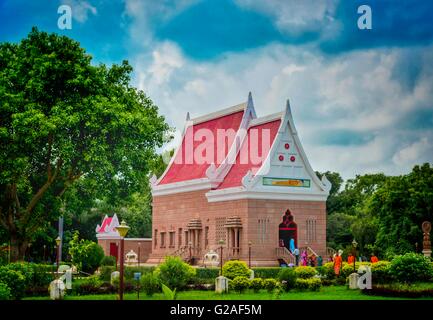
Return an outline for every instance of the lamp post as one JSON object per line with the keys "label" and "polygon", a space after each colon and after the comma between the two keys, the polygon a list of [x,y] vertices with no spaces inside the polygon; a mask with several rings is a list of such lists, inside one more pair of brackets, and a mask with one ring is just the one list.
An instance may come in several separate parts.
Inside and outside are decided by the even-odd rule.
{"label": "lamp post", "polygon": [[130,227],[125,224],[127,223],[123,220],[120,225],[116,227],[117,232],[118,232],[121,238],[120,241],[120,270],[119,275],[120,279],[119,284],[119,300],[123,300],[124,282],[124,239],[129,231]]}
{"label": "lamp post", "polygon": [[57,247],[56,263],[57,271],[59,267],[60,250],[60,247],[61,239],[59,235],[55,240]]}
{"label": "lamp post", "polygon": [[141,242],[138,242],[138,267],[140,267],[141,252]]}
{"label": "lamp post", "polygon": [[222,276],[223,260],[223,247],[225,243],[223,239],[221,239],[220,241],[219,239],[220,249],[220,276]]}
{"label": "lamp post", "polygon": [[30,263],[31,259],[31,245],[33,244],[29,243],[28,244],[28,260]]}
{"label": "lamp post", "polygon": [[356,258],[356,248],[358,244],[355,239],[352,241],[353,251],[353,257],[354,255],[353,264],[353,272],[356,273],[356,264],[355,266]]}
{"label": "lamp post", "polygon": [[250,241],[248,242],[249,248],[248,254],[249,262],[249,269],[251,269],[251,253],[252,241]]}

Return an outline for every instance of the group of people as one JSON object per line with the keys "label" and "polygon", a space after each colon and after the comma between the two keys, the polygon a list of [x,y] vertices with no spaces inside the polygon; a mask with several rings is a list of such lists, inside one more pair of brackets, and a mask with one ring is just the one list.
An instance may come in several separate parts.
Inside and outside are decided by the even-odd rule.
{"label": "group of people", "polygon": [[[342,267],[342,262],[343,264],[342,255],[343,252],[344,251],[340,250],[336,253],[335,253],[333,257],[330,257],[330,262],[331,260],[334,264],[333,265],[335,274],[339,277]],[[355,256],[352,254],[350,254],[347,259],[347,263],[350,264],[354,264],[355,262]],[[375,254],[373,253],[370,258],[370,263],[375,263],[379,261],[379,260]],[[361,257],[360,261],[365,261],[368,259],[364,259]]]}
{"label": "group of people", "polygon": [[296,266],[310,266],[314,267],[318,266],[322,266],[323,262],[323,258],[321,256],[317,256],[313,254],[308,255],[307,250],[303,250],[301,254],[299,250],[300,249],[296,248],[291,251],[292,253],[295,257],[296,262]]}

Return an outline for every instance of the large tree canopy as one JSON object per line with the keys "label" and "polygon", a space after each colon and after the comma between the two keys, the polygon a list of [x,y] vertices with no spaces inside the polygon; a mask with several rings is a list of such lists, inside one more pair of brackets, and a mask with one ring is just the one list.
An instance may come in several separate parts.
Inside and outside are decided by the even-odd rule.
{"label": "large tree canopy", "polygon": [[132,69],[127,62],[109,67],[102,64],[97,66],[91,64],[91,58],[77,42],[67,37],[41,32],[34,28],[27,37],[19,43],[0,43],[0,222],[10,235],[13,259],[22,258],[28,243],[36,232],[59,215],[60,201],[72,184],[80,179],[85,179],[89,187],[103,196],[124,196],[143,189],[143,184],[149,171],[149,165],[156,157],[155,149],[163,144],[168,128],[163,117],[158,114],[158,109],[145,94],[129,85]]}

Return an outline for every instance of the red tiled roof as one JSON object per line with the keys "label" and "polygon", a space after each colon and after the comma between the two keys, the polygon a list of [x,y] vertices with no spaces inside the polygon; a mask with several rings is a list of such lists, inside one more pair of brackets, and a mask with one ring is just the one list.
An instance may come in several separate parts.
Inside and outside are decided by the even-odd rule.
{"label": "red tiled roof", "polygon": [[98,233],[102,233],[106,232],[105,229],[105,228],[111,224],[112,218],[113,217],[108,217],[104,219],[100,228],[98,231]]}
{"label": "red tiled roof", "polygon": [[[260,167],[268,154],[262,155],[262,130],[266,129],[270,130],[270,143],[269,147],[272,146],[279,128],[281,121],[280,119],[258,125],[249,128],[247,138],[248,143],[244,142],[238,154],[235,162],[221,184],[219,185],[217,189],[221,189],[240,186],[242,185],[241,181],[250,169],[254,175]],[[255,141],[251,137],[252,129],[256,129],[257,139],[259,147],[254,146],[258,151],[251,150],[251,141]],[[257,157],[261,157],[261,161],[252,161],[251,156],[257,153]],[[248,161],[241,161],[241,156],[250,155],[244,158]],[[263,150],[265,152],[269,153],[269,150]]]}
{"label": "red tiled roof", "polygon": [[[185,140],[192,138],[194,134],[201,129],[209,129],[216,141],[217,131],[218,129],[226,130],[233,129],[236,133],[240,126],[244,111],[239,111],[234,113],[200,123],[188,128],[184,136],[182,143],[181,148],[177,154],[174,162],[173,162],[163,178],[159,183],[159,185],[196,179],[203,178],[205,177],[206,171],[210,164],[208,161],[202,164],[195,162],[191,164],[185,163],[185,155],[186,151],[185,148],[187,141]],[[217,150],[217,143],[205,138],[203,140],[190,142],[193,146],[194,151],[199,145],[204,147],[203,141],[206,141],[214,151],[214,163],[217,167],[227,155],[230,145],[233,141],[233,138],[226,145],[225,150]]]}

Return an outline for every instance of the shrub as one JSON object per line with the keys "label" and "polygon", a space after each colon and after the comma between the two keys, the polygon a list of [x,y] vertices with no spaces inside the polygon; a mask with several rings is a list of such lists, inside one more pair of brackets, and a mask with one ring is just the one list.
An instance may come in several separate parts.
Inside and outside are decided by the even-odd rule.
{"label": "shrub", "polygon": [[143,266],[137,267],[139,266],[127,266],[129,267],[125,267],[124,272],[125,278],[128,280],[134,279],[134,273],[140,272],[143,276],[145,274],[154,272],[155,268],[156,267]]}
{"label": "shrub", "polygon": [[115,271],[115,267],[111,266],[101,266],[99,269],[99,276],[100,280],[108,282],[111,280],[111,273]]}
{"label": "shrub", "polygon": [[245,262],[241,261],[233,260],[235,261],[230,261],[226,262],[223,266],[222,272],[224,276],[230,279],[234,279],[237,277],[244,277],[249,278],[250,276],[250,271],[247,266]]}
{"label": "shrub", "polygon": [[308,266],[300,266],[295,268],[295,272],[298,278],[305,279],[311,278],[315,276],[317,273],[317,272],[314,267]]}
{"label": "shrub", "polygon": [[147,273],[143,275],[140,281],[142,289],[143,289],[147,296],[152,296],[153,294],[161,291],[161,285],[158,278],[152,273]]}
{"label": "shrub", "polygon": [[5,284],[4,283],[0,283],[0,300],[8,300],[12,297],[10,288]]}
{"label": "shrub", "polygon": [[233,279],[234,280],[229,281],[229,287],[233,290],[238,292],[241,293],[245,290],[250,287],[250,281],[247,277],[239,276],[238,276]]}
{"label": "shrub", "polygon": [[14,262],[16,263],[11,263],[3,267],[5,268],[16,271],[20,272],[24,277],[25,281],[25,287],[29,287],[32,286],[34,277],[34,271],[33,264],[28,263],[24,262]]}
{"label": "shrub", "polygon": [[283,283],[283,289],[287,291],[293,288],[294,288],[296,280],[298,276],[294,268],[282,268],[279,273],[278,275],[278,279]]}
{"label": "shrub", "polygon": [[263,287],[263,280],[260,278],[255,278],[250,281],[250,288],[253,289],[254,292],[259,292]]}
{"label": "shrub", "polygon": [[[33,264],[33,271],[34,269],[33,276],[32,287],[27,289],[33,290],[31,289],[35,288],[39,288],[49,286],[50,282],[54,280],[54,276],[53,273],[54,269],[52,265],[37,264]],[[46,287],[45,290],[46,292]]]}
{"label": "shrub", "polygon": [[267,278],[271,278],[278,279],[278,275],[280,271],[283,268],[277,267],[259,267],[255,268],[251,268],[254,272],[254,276],[257,277],[264,279]]}
{"label": "shrub", "polygon": [[195,276],[196,270],[188,264],[183,261],[180,257],[166,257],[165,261],[157,268],[155,272],[158,277],[160,281],[170,288],[178,290],[184,288],[189,281]]}
{"label": "shrub", "polygon": [[73,264],[76,265],[79,270],[89,273],[93,273],[99,267],[102,260],[104,256],[104,252],[101,246],[96,243],[92,241],[83,239],[79,240],[79,233],[75,231],[73,238],[69,244],[69,254],[71,255]]}
{"label": "shrub", "polygon": [[433,269],[431,264],[429,260],[420,254],[412,253],[407,253],[400,256],[395,257],[391,262],[390,269],[389,268],[390,273],[397,281],[402,282],[408,283],[420,281],[429,281],[433,276]]}
{"label": "shrub", "polygon": [[320,279],[318,278],[310,278],[304,279],[306,278],[298,278],[296,281],[296,288],[300,290],[305,290],[316,291],[320,290],[322,284]]}
{"label": "shrub", "polygon": [[0,267],[0,282],[6,285],[10,289],[11,297],[15,299],[20,299],[24,294],[26,286],[26,279],[24,275],[20,271],[16,271],[8,268],[8,266]]}
{"label": "shrub", "polygon": [[389,261],[378,261],[377,263],[371,264],[372,279],[373,283],[382,283],[382,284],[391,282],[392,278],[390,272],[390,265],[391,265]]}
{"label": "shrub", "polygon": [[221,269],[215,268],[196,268],[196,278],[201,279],[213,280],[212,281],[212,283],[215,279],[215,278],[219,276],[219,270]]}
{"label": "shrub", "polygon": [[276,280],[272,278],[268,278],[263,280],[263,285],[264,289],[265,289],[270,293],[272,293],[276,287],[277,288],[279,286],[279,282]]}
{"label": "shrub", "polygon": [[115,266],[116,264],[116,258],[113,256],[104,256],[101,261],[100,264],[102,266]]}

